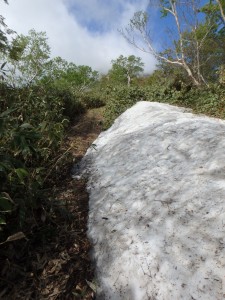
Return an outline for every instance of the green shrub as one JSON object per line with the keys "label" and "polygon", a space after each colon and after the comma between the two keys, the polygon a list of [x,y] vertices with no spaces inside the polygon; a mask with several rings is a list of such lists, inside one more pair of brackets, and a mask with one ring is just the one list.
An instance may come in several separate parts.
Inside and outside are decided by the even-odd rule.
{"label": "green shrub", "polygon": [[64,115],[64,100],[56,91],[44,88],[41,86],[31,88],[13,89],[2,88],[0,122],[0,240],[5,240],[6,236],[18,230],[22,230],[28,220],[32,219],[33,214],[32,211],[35,210],[43,204],[46,198],[43,188],[44,180],[52,165],[56,161],[53,159],[57,156],[68,120]]}
{"label": "green shrub", "polygon": [[154,102],[158,102],[190,108],[197,113],[202,113],[214,117],[225,118],[225,88],[221,85],[211,85],[208,87],[203,87],[199,88],[173,80],[167,80],[163,79],[156,82],[154,81],[152,84],[141,88],[135,87],[129,88],[122,86],[123,87],[107,88],[107,98],[105,116],[105,128],[109,127],[115,119],[127,109],[134,105],[137,101],[144,100]]}
{"label": "green shrub", "polygon": [[190,96],[189,94],[190,99],[196,98],[195,99],[195,105],[192,107],[194,111],[198,113],[202,113],[210,116],[217,117],[223,119],[225,118],[225,90],[223,86],[216,85],[212,85],[208,87],[203,89],[196,89],[195,91],[191,91]]}
{"label": "green shrub", "polygon": [[105,105],[104,95],[103,95],[102,91],[93,89],[92,90],[81,92],[79,98],[80,96],[81,103],[87,108],[97,108],[101,107]]}
{"label": "green shrub", "polygon": [[78,115],[85,112],[86,111],[86,107],[85,106],[82,102],[79,96],[80,95],[78,95],[67,89],[55,89],[56,93],[56,97],[58,97],[61,99],[63,107],[63,115],[69,118],[71,121]]}

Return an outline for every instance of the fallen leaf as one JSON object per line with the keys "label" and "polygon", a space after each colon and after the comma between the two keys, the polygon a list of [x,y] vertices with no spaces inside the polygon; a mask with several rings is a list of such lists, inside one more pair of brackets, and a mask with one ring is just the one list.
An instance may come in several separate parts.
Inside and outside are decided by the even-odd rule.
{"label": "fallen leaf", "polygon": [[23,232],[19,232],[17,233],[12,235],[7,238],[7,240],[1,243],[0,244],[0,245],[5,244],[5,243],[14,241],[19,240],[25,238],[26,238],[26,237]]}

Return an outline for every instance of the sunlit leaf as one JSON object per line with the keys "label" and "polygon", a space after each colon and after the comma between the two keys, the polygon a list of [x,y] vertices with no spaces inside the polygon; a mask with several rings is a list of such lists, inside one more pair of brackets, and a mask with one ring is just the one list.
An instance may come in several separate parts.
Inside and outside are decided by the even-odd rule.
{"label": "sunlit leaf", "polygon": [[4,216],[1,216],[0,214],[0,225],[5,225],[6,223]]}
{"label": "sunlit leaf", "polygon": [[29,175],[27,171],[25,169],[21,168],[17,168],[16,170],[15,168],[15,171],[18,177],[19,178],[21,183],[24,183],[24,179]]}
{"label": "sunlit leaf", "polygon": [[20,128],[25,129],[33,129],[33,126],[28,123],[25,123],[21,125]]}

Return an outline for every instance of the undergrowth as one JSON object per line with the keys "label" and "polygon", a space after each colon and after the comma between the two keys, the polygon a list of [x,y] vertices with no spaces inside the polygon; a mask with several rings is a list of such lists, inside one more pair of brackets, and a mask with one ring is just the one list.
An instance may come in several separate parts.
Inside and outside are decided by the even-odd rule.
{"label": "undergrowth", "polygon": [[119,115],[139,101],[144,101],[157,102],[186,107],[192,109],[194,113],[205,114],[209,116],[225,119],[225,110],[224,106],[225,102],[225,87],[222,85],[215,85],[213,84],[207,87],[198,88],[185,84],[176,85],[168,81],[164,82],[153,83],[150,85],[129,87],[123,86],[119,86],[109,89],[106,97],[105,122],[105,128],[108,128]]}
{"label": "undergrowth", "polygon": [[[69,92],[45,87],[40,85],[27,88],[10,88],[3,84],[0,87],[1,96],[0,101],[0,207],[0,243],[4,243],[12,234],[16,240],[15,234],[23,232],[29,233],[30,225],[35,224],[36,212],[41,208],[46,206],[47,198],[46,190],[50,181],[54,176],[55,172],[63,165],[68,158],[70,152],[66,149],[62,150],[61,144],[70,121],[72,119],[79,114],[84,112],[86,108],[79,99],[75,97]],[[24,236],[20,234],[16,236],[20,238]]]}

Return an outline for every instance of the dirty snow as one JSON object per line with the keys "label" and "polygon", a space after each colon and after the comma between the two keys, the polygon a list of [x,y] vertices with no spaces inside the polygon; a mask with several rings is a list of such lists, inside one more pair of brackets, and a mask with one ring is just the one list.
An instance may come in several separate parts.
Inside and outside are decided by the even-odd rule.
{"label": "dirty snow", "polygon": [[98,286],[97,299],[128,300],[141,300],[154,299],[158,300],[203,299],[223,299],[225,295],[225,121],[194,115],[184,109],[164,104],[144,102],[139,102],[119,117],[108,131],[102,133],[94,143],[96,147],[91,147],[82,161],[82,171],[89,174],[88,190],[90,194],[90,206],[88,234],[93,244],[93,259],[96,265],[96,273]]}

